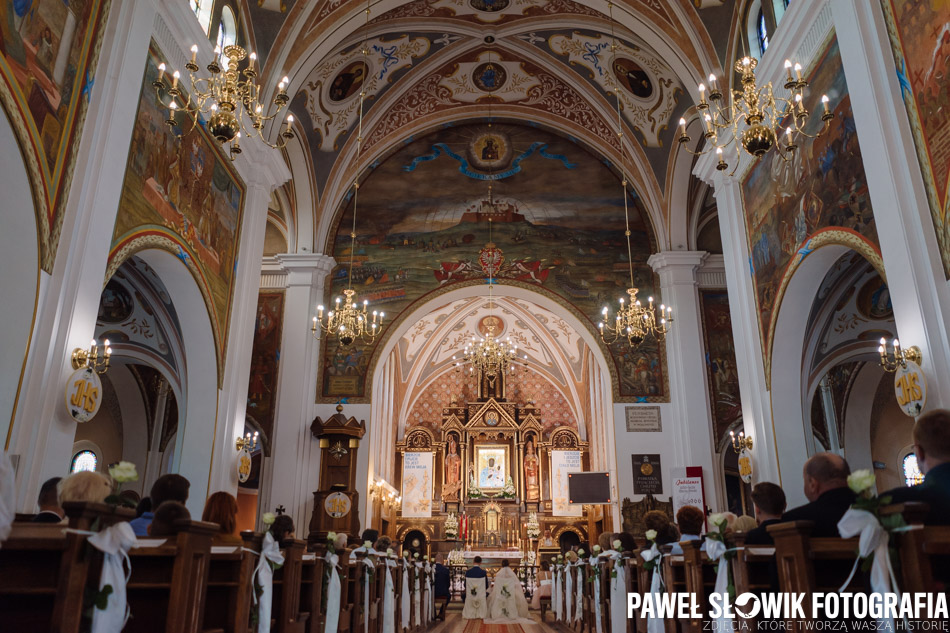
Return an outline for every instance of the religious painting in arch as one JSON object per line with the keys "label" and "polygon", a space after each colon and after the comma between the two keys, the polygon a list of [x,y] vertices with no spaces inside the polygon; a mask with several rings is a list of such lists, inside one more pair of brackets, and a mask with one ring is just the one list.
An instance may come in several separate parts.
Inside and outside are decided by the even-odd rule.
{"label": "religious painting in arch", "polygon": [[705,343],[705,362],[713,415],[714,445],[718,446],[732,424],[742,417],[738,374],[727,290],[703,289],[699,293]]}
{"label": "religious painting in arch", "polygon": [[191,128],[184,124],[184,116],[179,117],[180,126],[172,129],[165,123],[168,111],[160,107],[151,84],[157,77],[162,56],[153,42],[150,46],[113,236],[110,258],[110,272],[131,252],[148,246],[170,250],[192,271],[204,296],[218,347],[219,369],[223,366],[240,232],[245,186],[228,159],[202,125]]}
{"label": "religious painting in arch", "polygon": [[950,4],[931,0],[883,0],[883,5],[897,68],[900,77],[903,100],[907,110],[931,209],[931,215],[942,258],[945,276],[950,280],[950,95]]}
{"label": "religious painting in arch", "polygon": [[[821,112],[820,96],[827,93],[835,116],[828,130],[816,139],[804,138],[791,159],[786,160],[774,149],[756,161],[743,179],[743,198],[749,247],[749,260],[755,286],[767,370],[771,341],[767,340],[780,302],[779,292],[790,265],[809,253],[811,240],[822,231],[832,229],[870,250],[879,251],[878,240],[859,143],[837,41],[833,36],[815,62],[807,77],[810,87],[805,100],[805,108],[811,112]],[[805,130],[814,135],[823,124],[819,117],[809,117]]]}
{"label": "religious painting in arch", "polygon": [[83,2],[65,2],[61,0],[19,0],[0,3],[0,104],[7,111],[23,152],[36,158],[37,164],[30,174],[37,211],[45,216],[40,218],[41,268],[51,272],[62,219],[62,210],[69,186],[80,134],[94,83],[95,71],[109,0],[87,0]]}
{"label": "religious painting in arch", "polygon": [[263,291],[259,294],[252,342],[251,365],[247,398],[247,412],[260,428],[262,444],[266,453],[270,455],[270,444],[274,423],[283,316],[284,291]]}
{"label": "religious painting in arch", "polygon": [[[350,252],[351,203],[339,217],[328,248],[337,262],[324,303],[331,302],[348,286],[350,256],[353,260],[352,282],[359,301],[368,300],[373,309],[385,311],[389,327],[395,327],[405,312],[460,284],[482,283],[492,274],[500,285],[513,284],[548,296],[581,319],[595,319],[605,304],[615,305],[629,284],[623,203],[616,174],[580,144],[539,128],[504,123],[491,126],[467,124],[442,129],[406,144],[374,168],[360,187],[356,247]],[[617,400],[666,401],[667,394],[663,352],[650,338],[634,350],[616,344],[609,349],[618,375]],[[324,349],[319,396],[326,400],[367,397],[367,367],[375,349],[359,343],[343,348],[333,336]],[[644,296],[658,295],[658,284],[647,260],[654,249],[654,240],[641,203],[634,193],[629,196],[635,281]],[[492,180],[492,194],[489,198],[487,180]]]}

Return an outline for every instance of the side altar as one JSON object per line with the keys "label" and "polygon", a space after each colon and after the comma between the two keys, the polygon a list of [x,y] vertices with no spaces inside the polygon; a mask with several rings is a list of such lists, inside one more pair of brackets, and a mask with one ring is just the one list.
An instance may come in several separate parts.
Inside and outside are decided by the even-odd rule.
{"label": "side altar", "polygon": [[455,556],[473,557],[475,551],[484,559],[533,559],[541,541],[554,544],[566,532],[573,533],[564,540],[578,543],[588,542],[593,528],[581,506],[568,503],[568,473],[589,470],[588,445],[573,427],[561,426],[546,430],[542,423],[541,412],[534,402],[518,403],[505,398],[505,375],[490,379],[479,375],[477,401],[460,404],[454,400],[441,410],[439,424],[409,426],[402,440],[397,443],[396,488],[402,491],[401,508],[396,517],[393,537],[411,550],[446,554],[458,549]]}

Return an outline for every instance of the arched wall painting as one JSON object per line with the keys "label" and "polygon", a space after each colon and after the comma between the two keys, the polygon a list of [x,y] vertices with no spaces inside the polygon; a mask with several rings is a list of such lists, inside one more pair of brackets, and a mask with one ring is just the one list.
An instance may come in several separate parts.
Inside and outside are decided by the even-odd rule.
{"label": "arched wall painting", "polygon": [[[353,254],[353,286],[360,301],[368,299],[373,309],[385,311],[390,325],[405,311],[457,283],[483,281],[494,254],[487,248],[491,222],[491,241],[502,252],[496,276],[500,281],[514,280],[547,294],[595,323],[604,304],[614,309],[629,284],[622,189],[614,172],[574,142],[537,128],[505,124],[473,125],[446,128],[405,145],[378,166],[360,187],[356,250]],[[651,338],[633,352],[619,345],[610,348],[619,380],[617,400],[667,401],[662,354]],[[367,395],[366,373],[374,349],[361,345],[344,348],[332,337],[325,347],[320,395],[330,401],[345,397],[363,398]],[[654,274],[646,262],[653,250],[653,242],[643,209],[633,194],[630,203],[635,280],[644,298],[657,295]],[[346,288],[349,268],[352,204],[341,217],[330,248],[338,264],[325,302],[329,304]],[[501,143],[485,144],[488,135],[500,137]],[[488,193],[489,180],[493,182],[492,200]]]}
{"label": "arched wall painting", "polygon": [[247,401],[247,415],[259,425],[265,454],[269,455],[274,421],[282,329],[284,298],[284,291],[262,291],[259,295],[253,336],[250,374]]}
{"label": "arched wall painting", "polygon": [[157,77],[161,56],[154,42],[150,47],[112,242],[110,268],[139,248],[150,246],[164,248],[173,243],[174,252],[195,274],[207,302],[218,349],[219,378],[223,369],[240,232],[245,186],[228,160],[202,125],[192,128],[185,124],[186,116],[178,113],[179,126],[173,130],[165,123],[169,110],[160,107],[151,84]]}
{"label": "arched wall painting", "polygon": [[806,91],[805,108],[812,113],[805,128],[808,133],[815,134],[823,124],[818,115],[822,112],[821,95],[827,94],[835,116],[828,131],[817,139],[802,138],[793,159],[785,161],[774,149],[756,161],[744,179],[743,190],[745,217],[750,251],[749,260],[757,296],[763,354],[768,372],[770,326],[776,316],[775,299],[786,271],[795,258],[808,256],[810,240],[815,233],[829,227],[843,229],[860,240],[869,241],[877,247],[878,241],[858,139],[836,38],[833,37],[808,74],[810,88]]}
{"label": "arched wall painting", "polygon": [[39,219],[42,269],[51,273],[62,220],[62,213],[71,178],[79,137],[93,85],[95,71],[104,25],[108,14],[109,0],[87,0],[83,2],[66,2],[62,0],[19,0],[0,2],[0,102],[8,113],[27,162]]}
{"label": "arched wall painting", "polygon": [[734,342],[729,305],[728,295],[725,289],[704,289],[699,291],[705,343],[705,359],[713,416],[714,445],[718,446],[732,424],[741,418],[742,412]]}
{"label": "arched wall painting", "polygon": [[901,83],[903,100],[908,113],[931,209],[931,214],[941,254],[945,275],[950,280],[950,178],[950,82],[947,77],[950,70],[950,3],[930,0],[883,0],[884,11]]}

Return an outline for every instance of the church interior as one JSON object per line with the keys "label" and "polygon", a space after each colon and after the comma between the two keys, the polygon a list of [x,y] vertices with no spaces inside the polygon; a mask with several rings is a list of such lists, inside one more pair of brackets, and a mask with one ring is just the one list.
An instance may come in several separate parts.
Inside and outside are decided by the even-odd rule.
{"label": "church interior", "polygon": [[[323,633],[697,633],[704,630],[805,630],[803,619],[707,615],[716,595],[835,592],[930,595],[929,611],[912,618],[946,628],[950,528],[950,2],[926,0],[0,0],[0,441],[0,613],[12,632]],[[664,616],[628,608],[628,597],[679,593],[698,600],[702,614]]]}

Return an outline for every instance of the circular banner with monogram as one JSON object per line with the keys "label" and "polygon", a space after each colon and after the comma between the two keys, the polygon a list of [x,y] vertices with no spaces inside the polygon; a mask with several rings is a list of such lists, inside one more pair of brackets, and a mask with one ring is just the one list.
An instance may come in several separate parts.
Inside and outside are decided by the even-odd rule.
{"label": "circular banner with monogram", "polygon": [[915,362],[907,360],[903,366],[898,366],[895,375],[895,394],[899,405],[903,413],[911,417],[916,417],[921,413],[926,403],[927,388],[925,375],[920,366]]}
{"label": "circular banner with monogram", "polygon": [[100,407],[102,399],[102,384],[98,375],[92,368],[84,367],[73,372],[67,380],[65,391],[65,402],[67,411],[72,418],[79,423],[87,422],[95,416]]}
{"label": "circular banner with monogram", "polygon": [[238,467],[238,478],[240,483],[244,483],[248,481],[251,475],[252,467],[252,457],[250,452],[246,446],[239,452]]}
{"label": "circular banner with monogram", "polygon": [[748,449],[743,448],[738,457],[738,462],[739,474],[742,481],[747,484],[751,483],[753,475],[753,461],[751,453]]}
{"label": "circular banner with monogram", "polygon": [[342,492],[334,492],[327,496],[324,502],[325,511],[331,518],[340,518],[345,516],[350,512],[351,506],[350,498]]}

